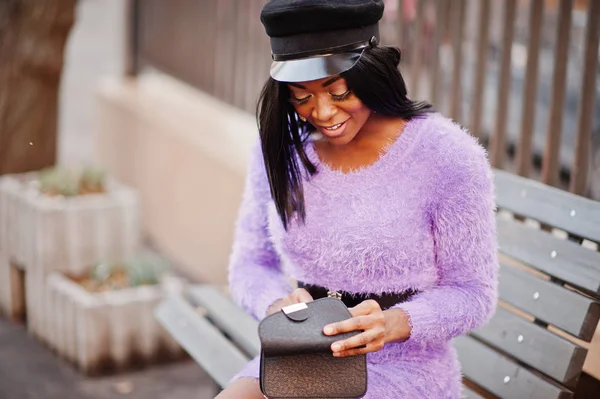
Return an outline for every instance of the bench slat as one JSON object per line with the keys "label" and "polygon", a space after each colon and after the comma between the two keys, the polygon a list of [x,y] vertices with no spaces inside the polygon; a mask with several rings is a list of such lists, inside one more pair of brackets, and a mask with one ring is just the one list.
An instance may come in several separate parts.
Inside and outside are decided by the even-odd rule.
{"label": "bench slat", "polygon": [[221,387],[226,387],[233,376],[245,366],[249,359],[226,339],[218,329],[205,319],[198,315],[190,305],[182,297],[172,297],[162,301],[155,310],[155,315],[161,324],[186,351]]}
{"label": "bench slat", "polygon": [[582,247],[574,242],[560,239],[543,230],[535,230],[516,221],[507,220],[501,217],[497,217],[498,238],[501,252],[546,273],[562,280],[591,294],[600,295],[600,253]]}
{"label": "bench slat", "polygon": [[526,368],[518,365],[506,357],[484,345],[471,337],[461,336],[453,340],[458,352],[464,375],[471,381],[481,386],[490,392],[502,398],[554,399],[567,399],[573,397],[573,393],[556,385],[532,372]]}
{"label": "bench slat", "polygon": [[500,207],[558,228],[595,242],[600,242],[600,203],[553,187],[503,171],[495,169],[496,204]]}
{"label": "bench slat", "polygon": [[194,303],[206,309],[210,318],[216,325],[230,336],[246,352],[252,357],[257,356],[260,352],[260,342],[258,334],[258,322],[245,312],[233,303],[231,299],[217,287],[208,285],[197,285],[190,288],[189,295]]}
{"label": "bench slat", "polygon": [[473,332],[474,335],[491,345],[497,347],[516,358],[562,383],[571,389],[575,388],[583,367],[587,350],[552,333],[502,308],[497,308],[496,313],[489,323]]}
{"label": "bench slat", "polygon": [[560,328],[571,334],[589,342],[594,334],[600,315],[600,304],[591,299],[568,290],[563,287],[524,271],[501,263],[502,265],[500,272],[499,295],[501,299],[519,308],[545,322]]}

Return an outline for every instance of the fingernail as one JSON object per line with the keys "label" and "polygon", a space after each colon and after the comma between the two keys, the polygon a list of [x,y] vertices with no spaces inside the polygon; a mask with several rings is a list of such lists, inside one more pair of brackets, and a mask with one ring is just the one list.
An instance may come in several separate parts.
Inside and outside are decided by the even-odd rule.
{"label": "fingernail", "polygon": [[327,334],[332,334],[333,332],[333,328],[328,326],[324,328],[324,333]]}
{"label": "fingernail", "polygon": [[339,357],[342,355],[340,353],[336,352],[334,352],[333,355],[335,357]]}
{"label": "fingernail", "polygon": [[339,351],[341,348],[342,347],[338,344],[333,344],[332,346],[332,350],[335,352]]}

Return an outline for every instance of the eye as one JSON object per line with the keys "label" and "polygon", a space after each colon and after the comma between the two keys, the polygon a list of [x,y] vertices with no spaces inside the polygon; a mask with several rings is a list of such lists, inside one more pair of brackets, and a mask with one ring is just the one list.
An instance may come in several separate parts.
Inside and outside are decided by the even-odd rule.
{"label": "eye", "polygon": [[293,93],[289,100],[292,104],[298,105],[302,105],[306,103],[312,96],[313,95],[309,95],[301,98],[297,98]]}
{"label": "eye", "polygon": [[345,81],[341,80],[335,83],[330,87],[329,94],[334,101],[341,101],[346,99],[351,93],[351,91]]}
{"label": "eye", "polygon": [[342,101],[348,98],[352,93],[353,92],[349,89],[347,89],[344,93],[340,94],[338,94],[330,93],[331,96],[333,100],[338,101]]}

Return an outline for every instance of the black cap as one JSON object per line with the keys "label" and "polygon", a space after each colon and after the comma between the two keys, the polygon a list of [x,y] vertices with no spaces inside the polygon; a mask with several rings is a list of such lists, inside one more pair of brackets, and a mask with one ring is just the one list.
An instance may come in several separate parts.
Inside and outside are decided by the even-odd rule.
{"label": "black cap", "polygon": [[315,80],[338,74],[351,68],[361,56],[365,48],[379,44],[379,33],[378,24],[383,15],[384,5],[382,0],[271,0],[262,9],[261,20],[270,38],[273,62],[271,69],[271,75],[276,81],[297,82]]}

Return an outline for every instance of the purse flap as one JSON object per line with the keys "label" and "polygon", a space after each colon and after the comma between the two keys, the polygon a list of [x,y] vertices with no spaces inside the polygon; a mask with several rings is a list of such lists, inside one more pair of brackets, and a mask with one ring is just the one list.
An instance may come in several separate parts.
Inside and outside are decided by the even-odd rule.
{"label": "purse flap", "polygon": [[282,311],[277,312],[263,319],[259,325],[259,336],[263,353],[266,357],[313,353],[331,353],[330,347],[332,343],[360,333],[359,331],[328,336],[323,333],[323,328],[328,324],[348,319],[352,316],[344,303],[337,299],[331,298],[322,298],[311,302],[306,303],[307,307],[298,311],[302,312],[302,317],[294,317],[292,313],[287,315]]}

